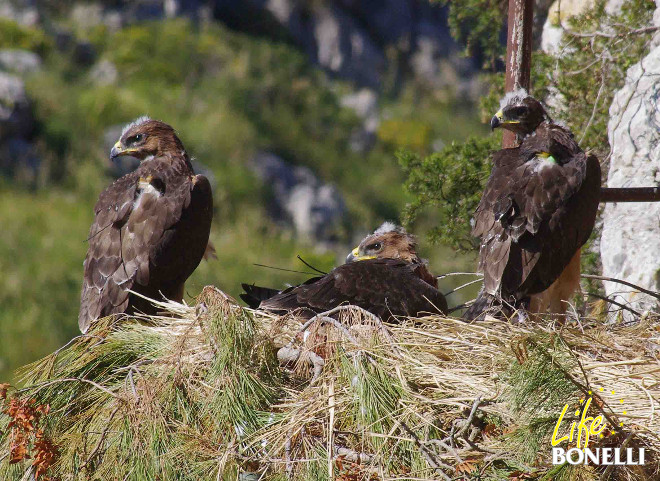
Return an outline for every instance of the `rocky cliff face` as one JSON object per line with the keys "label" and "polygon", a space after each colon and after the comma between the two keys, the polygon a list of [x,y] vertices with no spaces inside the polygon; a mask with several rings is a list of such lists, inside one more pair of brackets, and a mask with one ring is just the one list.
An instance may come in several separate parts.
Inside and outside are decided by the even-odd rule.
{"label": "rocky cliff face", "polygon": [[[640,62],[629,69],[625,84],[617,93],[611,106],[608,130],[611,154],[607,186],[614,187],[654,186],[660,184],[660,84],[657,79],[660,74],[660,39],[656,38],[649,54]],[[601,255],[604,275],[627,280],[647,289],[660,291],[660,203],[615,203],[606,205],[603,216],[603,228],[601,242]],[[639,311],[657,308],[657,300],[637,292],[631,288],[606,281],[605,286],[608,296],[629,302]],[[660,8],[654,15],[654,24],[660,27]]]}
{"label": "rocky cliff face", "polygon": [[[238,30],[277,37],[296,43],[318,66],[339,77],[353,81],[359,86],[379,90],[386,78],[412,74],[419,80],[433,87],[455,86],[460,94],[473,96],[479,93],[477,88],[470,83],[454,82],[459,78],[475,71],[478,67],[472,60],[463,58],[448,29],[446,7],[423,0],[348,0],[309,2],[294,0],[142,0],[138,1],[72,2],[70,17],[77,24],[103,24],[112,29],[143,20],[175,17],[184,15],[203,22],[214,18]],[[35,23],[39,17],[30,0],[18,2],[22,7],[2,7],[8,0],[0,0],[0,13],[18,20],[26,18]]]}

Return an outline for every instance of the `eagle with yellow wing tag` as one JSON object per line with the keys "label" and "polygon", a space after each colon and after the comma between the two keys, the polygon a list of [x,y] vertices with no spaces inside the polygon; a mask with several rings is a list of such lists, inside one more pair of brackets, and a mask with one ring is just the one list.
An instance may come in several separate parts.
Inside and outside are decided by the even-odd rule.
{"label": "eagle with yellow wing tag", "polygon": [[79,320],[80,330],[84,333],[97,318],[119,313],[136,313],[155,314],[156,310],[152,303],[142,297],[182,301],[185,282],[199,264],[207,248],[213,212],[211,187],[206,177],[194,174],[190,159],[173,128],[162,122],[143,117],[125,127],[120,138],[111,150],[111,158],[127,155],[140,159],[140,165],[136,170],[118,179],[101,193],[94,209],[95,217],[88,236],[89,247],[85,261]]}

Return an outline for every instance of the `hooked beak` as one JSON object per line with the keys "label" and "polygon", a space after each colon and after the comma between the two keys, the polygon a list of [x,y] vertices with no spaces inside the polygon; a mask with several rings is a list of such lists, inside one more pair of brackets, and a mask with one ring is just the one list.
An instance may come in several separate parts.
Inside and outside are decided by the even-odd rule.
{"label": "hooked beak", "polygon": [[359,256],[358,246],[346,257],[346,263],[350,263],[356,261]]}
{"label": "hooked beak", "polygon": [[367,260],[374,259],[378,256],[366,255],[360,255],[359,251],[359,247],[357,247],[353,249],[353,250],[346,258],[346,263],[349,263],[358,261],[362,261]]}
{"label": "hooked beak", "polygon": [[122,149],[120,141],[117,141],[112,148],[110,152],[110,159],[114,161],[117,158],[122,155],[124,155],[124,151]]}
{"label": "hooked beak", "polygon": [[500,110],[493,116],[490,122],[491,131],[492,131],[496,128],[500,127],[502,123],[503,118],[503,114],[502,110]]}
{"label": "hooked beak", "polygon": [[122,146],[120,141],[117,141],[112,148],[110,154],[110,160],[115,161],[119,156],[131,155],[137,151],[137,150],[133,148],[129,148],[125,149]]}

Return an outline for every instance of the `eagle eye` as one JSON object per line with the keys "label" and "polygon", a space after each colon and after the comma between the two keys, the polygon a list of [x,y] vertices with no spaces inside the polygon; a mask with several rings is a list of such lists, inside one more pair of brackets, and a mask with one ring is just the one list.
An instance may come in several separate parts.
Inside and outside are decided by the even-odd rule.
{"label": "eagle eye", "polygon": [[371,250],[380,250],[382,246],[380,242],[376,242],[368,246],[368,249]]}
{"label": "eagle eye", "polygon": [[519,106],[517,107],[513,107],[510,111],[510,115],[514,117],[519,117],[523,116],[526,112],[527,111],[527,107],[523,106]]}
{"label": "eagle eye", "polygon": [[127,138],[126,143],[126,145],[133,145],[137,143],[142,141],[144,137],[144,134],[137,134]]}

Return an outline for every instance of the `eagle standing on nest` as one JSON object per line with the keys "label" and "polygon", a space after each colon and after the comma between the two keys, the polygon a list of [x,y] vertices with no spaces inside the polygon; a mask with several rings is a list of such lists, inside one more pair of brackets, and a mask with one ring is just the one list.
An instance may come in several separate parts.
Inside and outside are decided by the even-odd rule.
{"label": "eagle standing on nest", "polygon": [[280,291],[243,284],[245,292],[241,297],[249,306],[278,313],[295,312],[305,319],[341,305],[354,305],[362,308],[385,320],[391,320],[399,316],[417,317],[427,314],[445,314],[448,310],[445,298],[437,289],[437,280],[428,270],[425,263],[416,253],[417,242],[415,237],[409,234],[402,228],[386,223],[366,238],[347,256],[346,263],[334,269],[326,275],[312,278],[300,285]]}
{"label": "eagle standing on nest", "polygon": [[199,264],[207,248],[213,211],[211,187],[206,177],[194,174],[190,159],[172,127],[162,122],[143,117],[124,127],[120,138],[111,151],[111,159],[128,154],[142,161],[136,170],[118,179],[101,193],[94,209],[95,217],[88,238],[89,246],[84,265],[84,275],[79,316],[79,328],[84,334],[94,320],[111,314],[140,312],[153,315],[157,312],[152,303],[127,291],[131,290],[152,299],[182,300],[185,282]]}
{"label": "eagle standing on nest", "polygon": [[583,152],[567,129],[551,121],[541,104],[522,89],[504,96],[500,109],[491,120],[491,128],[501,127],[515,132],[521,144],[516,148],[500,150],[493,155],[493,169],[474,217],[473,235],[481,237],[479,268],[484,274],[484,288],[475,302],[462,317],[469,319],[481,318],[490,310],[492,314],[508,316],[513,308],[526,307],[533,312],[541,312],[549,308],[554,313],[565,313],[566,302],[579,287],[580,269],[580,248],[588,240],[594,225],[599,201],[601,174],[598,158]]}

